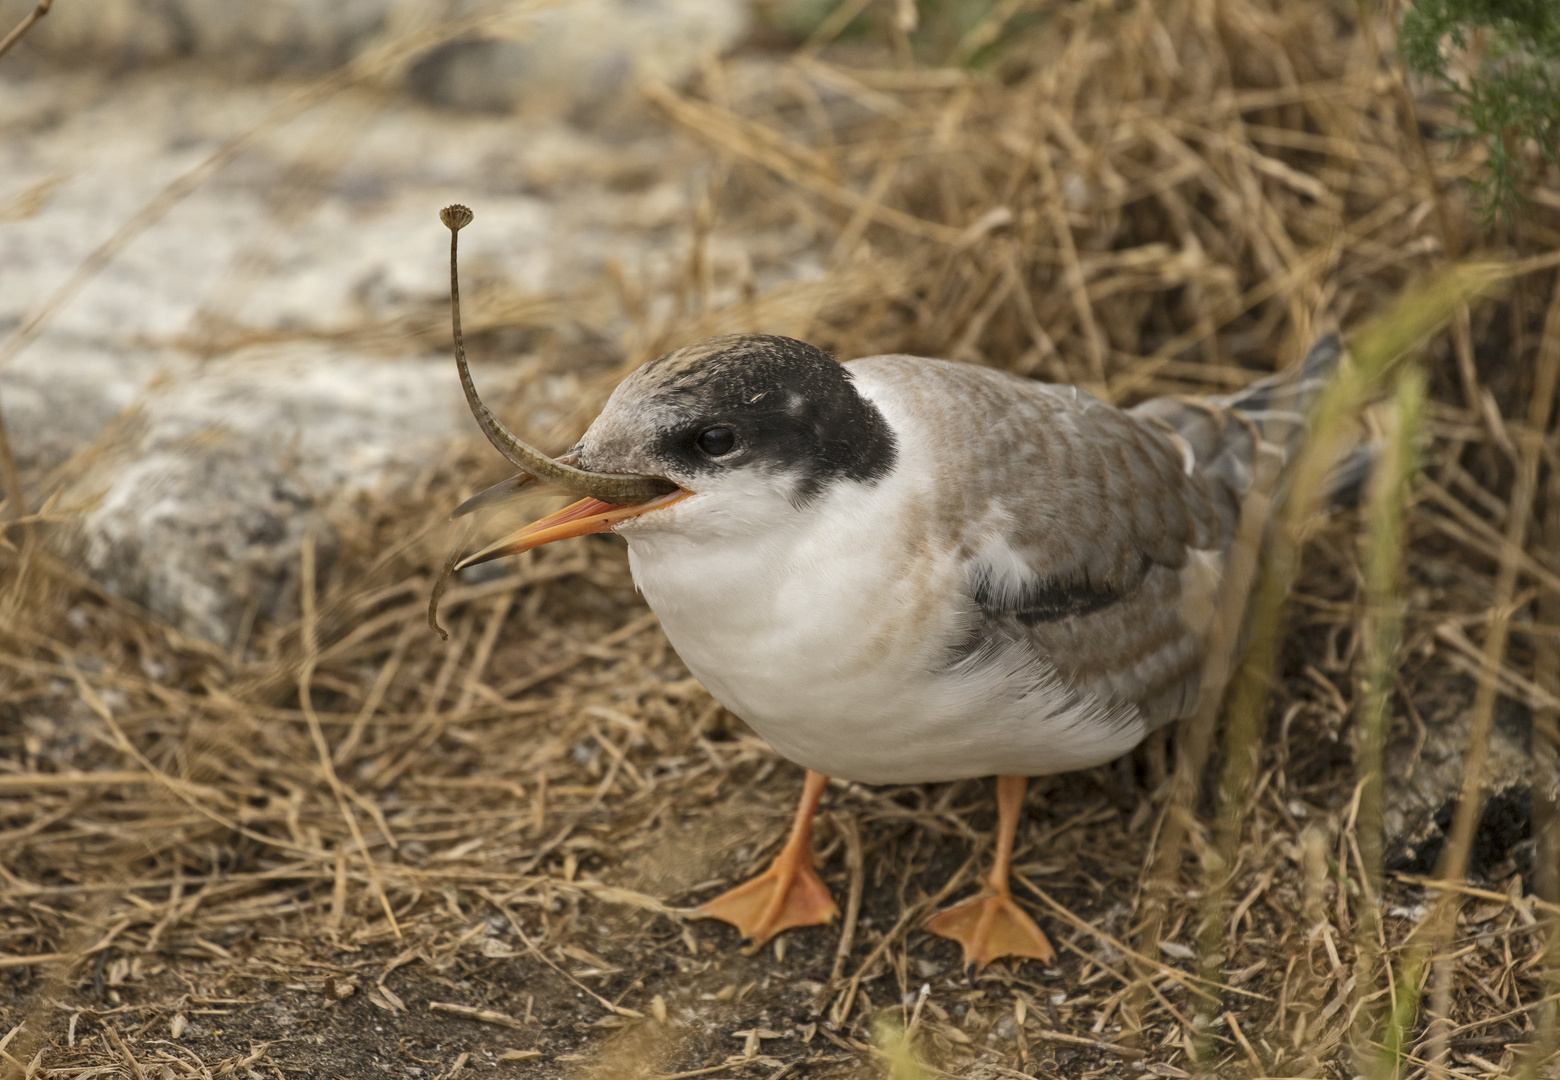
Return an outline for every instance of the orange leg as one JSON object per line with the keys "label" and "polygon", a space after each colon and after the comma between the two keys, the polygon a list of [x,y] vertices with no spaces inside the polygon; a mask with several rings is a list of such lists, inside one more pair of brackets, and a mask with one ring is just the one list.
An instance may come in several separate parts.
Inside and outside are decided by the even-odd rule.
{"label": "orange leg", "polygon": [[1029,915],[1020,908],[1012,898],[1009,878],[1012,848],[1027,785],[1026,777],[1000,776],[997,781],[999,816],[996,856],[993,867],[981,896],[972,901],[940,913],[927,922],[925,928],[931,932],[961,942],[966,966],[973,964],[978,972],[994,959],[1005,956],[1015,956],[1047,961],[1054,959],[1055,951],[1046,937]]}
{"label": "orange leg", "polygon": [[809,770],[789,838],[769,868],[758,876],[698,907],[698,917],[720,919],[735,925],[751,943],[745,951],[751,953],[775,935],[790,928],[831,922],[840,913],[827,887],[813,869],[811,843],[812,821],[829,778]]}

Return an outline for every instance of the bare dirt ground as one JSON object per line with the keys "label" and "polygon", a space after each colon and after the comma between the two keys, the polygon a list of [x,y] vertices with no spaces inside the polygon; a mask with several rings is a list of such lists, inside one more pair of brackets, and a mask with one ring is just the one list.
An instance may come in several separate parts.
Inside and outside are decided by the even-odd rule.
{"label": "bare dirt ground", "polygon": [[[474,355],[524,357],[504,414],[547,446],[566,446],[621,374],[676,343],[739,328],[806,336],[845,357],[897,350],[964,359],[1085,386],[1114,401],[1232,389],[1290,361],[1330,326],[1355,330],[1457,253],[1485,246],[1505,260],[1500,291],[1446,317],[1421,354],[1429,382],[1423,470],[1409,514],[1405,601],[1383,822],[1362,821],[1356,735],[1368,622],[1360,511],[1343,509],[1310,529],[1254,747],[1222,744],[1183,790],[1184,742],[1157,743],[1110,767],[1033,782],[1014,857],[1020,895],[1061,950],[1055,969],[999,963],[971,980],[923,917],[974,888],[995,814],[989,784],[829,788],[818,834],[822,874],[847,911],[842,925],[791,932],[749,957],[726,925],[687,920],[687,908],[762,867],[779,843],[802,778],[691,680],[636,594],[616,540],[592,536],[456,580],[444,598],[447,643],[425,626],[427,595],[453,535],[448,509],[502,474],[486,448],[456,440],[376,488],[322,501],[279,551],[278,598],[219,644],[103,585],[80,561],[83,507],[47,503],[50,462],[30,467],[33,516],[7,525],[0,551],[0,1044],[7,1076],[451,1078],[469,1073],[562,1077],[1352,1077],[1377,1068],[1388,1009],[1434,940],[1423,1006],[1406,1010],[1400,1075],[1465,1077],[1560,1076],[1543,1024],[1557,984],[1545,949],[1556,912],[1551,856],[1535,841],[1531,805],[1552,805],[1560,517],[1553,436],[1534,402],[1560,359],[1554,184],[1516,236],[1484,231],[1462,185],[1482,153],[1476,145],[1420,137],[1446,114],[1397,89],[1388,24],[1356,25],[1354,8],[1236,1],[1204,6],[998,4],[963,22],[938,7],[917,27],[815,20],[805,41],[768,30],[677,88],[651,83],[634,125],[679,148],[666,167],[692,170],[686,214],[646,240],[657,257],[539,299],[490,264],[493,302],[470,317]],[[1467,880],[1428,886],[1480,714],[1491,722],[1488,800]],[[437,304],[412,292],[404,307],[365,324],[378,354],[445,366]],[[281,348],[362,342],[342,327],[298,326]],[[654,160],[609,174],[602,188],[655,189]],[[1225,849],[1219,789],[1248,760]],[[1520,504],[1511,495],[1530,455],[1543,497]],[[1501,692],[1487,707],[1475,695],[1481,663]],[[1492,610],[1511,620],[1511,645],[1492,646]],[[221,366],[227,346],[204,339],[205,363]],[[1169,821],[1189,823],[1167,856]],[[1444,941],[1435,919],[1456,898]]]}

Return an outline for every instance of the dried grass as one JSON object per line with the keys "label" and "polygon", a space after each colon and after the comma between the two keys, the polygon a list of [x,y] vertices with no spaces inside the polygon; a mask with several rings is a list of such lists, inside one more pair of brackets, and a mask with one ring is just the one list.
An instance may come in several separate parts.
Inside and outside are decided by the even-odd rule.
{"label": "dried grass", "polygon": [[[1407,565],[1394,571],[1388,518],[1290,514],[1294,562],[1266,578],[1269,663],[1247,679],[1222,751],[1209,704],[1203,749],[1181,745],[1171,777],[1162,744],[1121,768],[1042,782],[1020,833],[1016,875],[1065,954],[1054,973],[997,965],[971,985],[958,980],[953,950],[917,931],[919,918],[971,881],[992,807],[979,785],[831,790],[822,826],[826,876],[848,903],[844,927],[788,934],[762,956],[742,958],[728,930],[683,922],[680,904],[756,867],[779,834],[799,777],[692,682],[634,595],[621,552],[605,539],[527,553],[502,577],[461,582],[446,593],[447,644],[422,625],[446,510],[498,473],[475,446],[455,454],[397,498],[337,510],[338,552],[325,566],[306,547],[297,617],[259,626],[233,654],[178,634],[50,554],[47,523],[9,529],[0,552],[0,973],[0,1067],[19,1075],[378,1075],[374,1057],[439,1073],[517,1062],[550,1076],[1135,1075],[1353,1076],[1363,1067],[1415,1076],[1553,1075],[1560,905],[1552,862],[1537,862],[1537,896],[1509,863],[1490,882],[1465,882],[1477,799],[1464,799],[1440,881],[1382,875],[1371,751],[1350,769],[1353,731],[1411,732],[1427,702],[1463,693],[1480,736],[1502,694],[1535,710],[1535,760],[1552,769],[1560,592],[1555,441],[1547,426],[1560,350],[1559,200],[1550,189],[1514,236],[1486,238],[1508,255],[1501,297],[1431,305],[1452,327],[1425,348],[1424,468],[1401,525]],[[711,66],[697,87],[652,89],[652,103],[711,150],[710,186],[689,219],[686,263],[665,281],[613,273],[623,337],[553,441],[572,436],[621,373],[671,345],[727,329],[790,332],[849,356],[904,349],[1080,384],[1112,399],[1228,389],[1295,360],[1325,327],[1354,328],[1476,241],[1461,185],[1479,151],[1421,141],[1415,102],[1380,48],[1391,32],[1317,0],[1178,4],[995,4],[953,43],[952,57],[1007,43],[989,70],[907,63],[911,27],[901,19],[879,37],[834,40],[868,4],[841,4],[796,54]],[[800,231],[827,257],[819,278],[760,292],[735,248],[745,234]],[[1404,583],[1400,650],[1381,615],[1396,572]],[[1419,1015],[1421,971],[1433,966],[1432,1024]],[[534,327],[561,307],[518,304],[516,319]],[[1204,799],[1204,761],[1224,775],[1221,798]],[[506,315],[477,306],[473,326],[501,331]],[[1362,381],[1337,406],[1350,413],[1369,395]],[[561,363],[551,339],[537,373]],[[564,301],[577,316],[603,298]]]}

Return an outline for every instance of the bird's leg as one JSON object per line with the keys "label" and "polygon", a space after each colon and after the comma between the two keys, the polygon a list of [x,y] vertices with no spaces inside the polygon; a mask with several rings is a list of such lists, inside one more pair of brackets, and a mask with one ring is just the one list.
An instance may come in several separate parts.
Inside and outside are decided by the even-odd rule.
{"label": "bird's leg", "polygon": [[781,931],[794,927],[828,923],[838,916],[838,908],[825,885],[813,868],[811,842],[812,822],[829,777],[808,770],[802,796],[787,842],[765,872],[697,908],[699,917],[721,919],[735,925],[751,943],[745,951],[751,953]]}
{"label": "bird's leg", "polygon": [[931,932],[958,941],[963,947],[966,966],[974,964],[978,972],[994,959],[1005,956],[1016,956],[1048,961],[1055,957],[1054,948],[1030,916],[1020,908],[1012,898],[1009,878],[1012,848],[1027,785],[1026,777],[998,776],[997,783],[999,817],[996,854],[993,867],[982,895],[975,900],[937,914],[924,927]]}

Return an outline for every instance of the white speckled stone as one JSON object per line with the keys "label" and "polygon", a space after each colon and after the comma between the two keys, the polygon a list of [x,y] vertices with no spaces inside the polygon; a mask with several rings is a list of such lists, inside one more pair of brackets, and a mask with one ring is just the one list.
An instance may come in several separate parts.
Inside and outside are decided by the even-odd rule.
{"label": "white speckled stone", "polygon": [[[541,303],[555,296],[604,296],[601,268],[609,256],[653,277],[686,257],[686,226],[700,186],[699,151],[671,135],[622,80],[606,86],[600,72],[621,69],[633,78],[676,75],[741,32],[745,7],[736,0],[595,0],[550,11],[525,49],[546,51],[547,64],[527,68],[516,53],[495,68],[504,78],[456,93],[515,94],[547,84],[554,109],[532,100],[521,113],[452,112],[406,96],[356,90],[340,94],[262,139],[141,234],[51,321],[45,333],[0,374],[0,405],[37,502],[61,486],[81,513],[76,548],[93,574],[182,628],[226,645],[250,603],[263,613],[294,598],[298,542],[311,529],[330,547],[326,506],[359,491],[404,486],[454,442],[474,435],[439,327],[448,316],[448,237],[436,210],[459,199],[478,211],[461,242],[468,325],[481,324],[485,302]],[[22,324],[93,250],[161,190],[311,77],[288,69],[329,67],[413,9],[387,0],[319,4],[308,0],[100,0],[60,4],[0,70],[0,341]],[[514,377],[514,353],[478,357],[478,377],[497,399]],[[605,94],[619,98],[610,132],[590,125],[576,106]],[[591,300],[593,332],[615,333],[616,305]],[[0,0],[0,24],[22,9]],[[109,59],[142,67],[111,75]],[[438,64],[417,74],[429,89]]]}
{"label": "white speckled stone", "polygon": [[[604,105],[644,79],[679,80],[695,70],[708,54],[731,48],[748,26],[748,5],[741,0],[465,0],[453,3],[420,0],[93,0],[89,3],[59,4],[30,33],[23,48],[57,59],[114,67],[140,67],[192,57],[219,62],[229,71],[249,78],[288,70],[323,71],[347,61],[365,49],[451,16],[514,13],[492,28],[487,40],[461,40],[435,50],[413,66],[410,87],[441,103],[465,107],[507,109],[519,104],[554,110]],[[32,7],[35,0],[0,0],[0,24],[10,27]]]}

